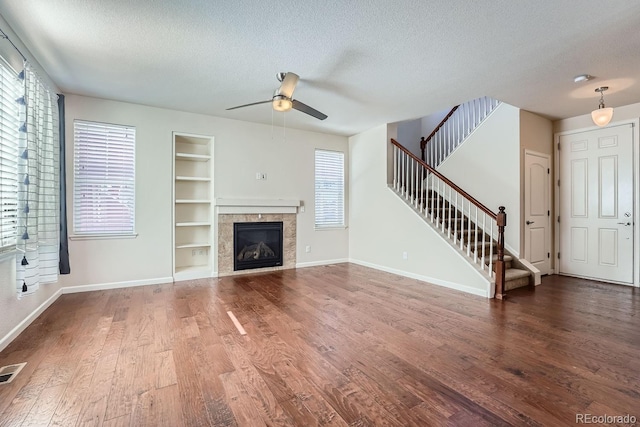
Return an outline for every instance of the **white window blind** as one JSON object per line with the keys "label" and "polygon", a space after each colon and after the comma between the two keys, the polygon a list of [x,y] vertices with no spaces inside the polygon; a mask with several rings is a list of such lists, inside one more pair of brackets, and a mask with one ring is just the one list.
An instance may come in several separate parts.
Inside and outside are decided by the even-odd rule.
{"label": "white window blind", "polygon": [[18,80],[16,73],[0,62],[0,251],[13,249],[16,244],[17,202],[17,170],[18,148],[19,111],[16,100],[21,96],[22,82]]}
{"label": "white window blind", "polygon": [[135,210],[135,128],[124,126],[75,120],[74,125],[74,173],[73,230],[75,235],[85,235],[134,234]]}
{"label": "white window blind", "polygon": [[344,153],[340,152],[320,150],[315,150],[315,227],[320,228],[341,227],[345,227],[344,214]]}

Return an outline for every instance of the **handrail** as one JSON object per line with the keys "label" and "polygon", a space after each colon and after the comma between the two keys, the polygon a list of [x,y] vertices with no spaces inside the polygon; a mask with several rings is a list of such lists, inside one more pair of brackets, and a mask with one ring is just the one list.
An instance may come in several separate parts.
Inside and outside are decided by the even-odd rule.
{"label": "handrail", "polygon": [[426,160],[425,157],[425,149],[427,144],[434,136],[439,130],[448,120],[458,108],[461,105],[455,105],[450,111],[442,120],[431,133],[427,138],[421,137],[420,145],[421,151],[422,161]]}
{"label": "handrail", "polygon": [[[502,299],[506,297],[505,293],[506,265],[504,259],[504,231],[507,221],[505,207],[500,206],[497,214],[492,211],[441,174],[433,167],[421,160],[395,140],[391,139],[393,154],[393,189],[412,207],[448,239],[473,263],[479,264],[482,271],[488,267],[488,275],[490,279],[494,277],[495,298]],[[494,237],[494,223],[497,228],[497,260],[493,263],[494,245],[490,242]],[[435,187],[437,195],[426,196],[425,191]],[[475,212],[471,210],[471,205],[475,205]],[[465,203],[468,208],[465,214]],[[490,240],[486,241],[487,234]],[[472,213],[476,213],[474,219]]]}
{"label": "handrail", "polygon": [[421,159],[433,167],[437,167],[451,155],[471,134],[495,109],[500,104],[499,100],[490,97],[484,96],[460,104],[451,109],[434,130],[430,133],[428,137],[420,139]]}
{"label": "handrail", "polygon": [[487,207],[459,187],[450,180],[408,150],[394,139],[392,137],[391,143],[416,161],[430,172],[448,185],[467,199],[478,208],[495,220],[497,220],[497,214],[492,211]]}

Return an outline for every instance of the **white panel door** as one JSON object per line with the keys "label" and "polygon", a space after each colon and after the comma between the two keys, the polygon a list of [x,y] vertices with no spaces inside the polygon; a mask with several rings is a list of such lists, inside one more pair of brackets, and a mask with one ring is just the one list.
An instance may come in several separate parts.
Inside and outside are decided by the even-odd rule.
{"label": "white panel door", "polygon": [[525,151],[525,190],[524,217],[525,221],[524,228],[524,258],[540,270],[542,275],[550,273],[550,242],[551,238],[549,221],[550,207],[549,181],[550,159],[548,155]]}
{"label": "white panel door", "polygon": [[633,283],[633,225],[634,221],[633,202],[633,132],[630,124],[561,136],[559,153],[560,179],[559,195],[560,203],[560,251],[559,269],[561,273],[620,283]]}

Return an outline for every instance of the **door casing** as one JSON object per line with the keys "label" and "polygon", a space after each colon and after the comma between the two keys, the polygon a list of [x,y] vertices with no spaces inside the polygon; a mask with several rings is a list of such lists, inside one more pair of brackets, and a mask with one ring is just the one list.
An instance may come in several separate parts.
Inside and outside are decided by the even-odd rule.
{"label": "door casing", "polygon": [[[528,211],[526,213],[526,200],[523,204],[523,224],[521,225],[524,232],[523,237],[523,257],[530,256],[527,252],[528,238],[528,231],[526,223]],[[546,225],[546,246],[545,251],[551,253],[552,232],[551,229],[551,215],[545,217]],[[548,159],[548,168],[551,168],[551,156],[548,154],[542,153],[527,149],[525,149],[524,154],[525,157],[524,166],[526,166],[526,160],[529,155]],[[549,173],[547,173],[546,185],[547,197],[547,208],[550,212],[552,210],[551,189],[551,177]],[[541,274],[553,274],[551,259],[548,260],[548,271],[541,271]],[[526,174],[529,172],[525,169],[525,175],[524,179],[525,183],[524,188],[524,197],[527,198],[529,196],[526,184],[527,179]],[[527,260],[531,263],[533,261]]]}

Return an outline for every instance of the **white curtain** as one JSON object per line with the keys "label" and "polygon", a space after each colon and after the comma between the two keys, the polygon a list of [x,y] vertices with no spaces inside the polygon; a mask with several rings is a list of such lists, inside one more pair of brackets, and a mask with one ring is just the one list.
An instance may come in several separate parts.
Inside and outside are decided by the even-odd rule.
{"label": "white curtain", "polygon": [[24,96],[16,101],[22,106],[18,156],[18,201],[17,246],[18,250],[16,275],[18,298],[36,292],[41,284],[57,281],[59,262],[59,197],[60,193],[59,178],[59,135],[57,94],[47,87],[27,63],[21,75],[24,80]]}

